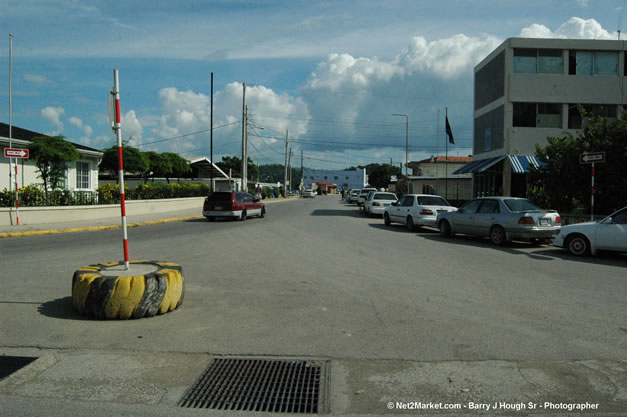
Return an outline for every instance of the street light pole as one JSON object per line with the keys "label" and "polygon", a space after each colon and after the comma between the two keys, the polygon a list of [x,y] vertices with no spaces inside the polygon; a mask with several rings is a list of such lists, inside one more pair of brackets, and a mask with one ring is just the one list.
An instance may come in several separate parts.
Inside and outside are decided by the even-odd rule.
{"label": "street light pole", "polygon": [[406,171],[406,177],[408,177],[408,116],[404,114],[393,114],[393,116],[398,116],[407,118],[406,119],[406,165],[405,163]]}

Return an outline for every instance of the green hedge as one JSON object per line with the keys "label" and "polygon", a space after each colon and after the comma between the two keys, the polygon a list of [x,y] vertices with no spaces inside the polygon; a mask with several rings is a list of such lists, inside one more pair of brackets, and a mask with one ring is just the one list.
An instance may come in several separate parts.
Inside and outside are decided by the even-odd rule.
{"label": "green hedge", "polygon": [[[47,197],[42,189],[34,185],[23,187],[19,190],[20,207],[85,205],[102,204],[116,204],[120,202],[119,186],[115,184],[104,184],[99,186],[97,192],[61,190],[49,191]],[[140,184],[132,189],[125,189],[125,200],[162,199],[171,198],[200,197],[208,195],[210,188],[208,184],[187,184],[174,183],[170,184]],[[15,207],[15,192],[5,189],[0,192],[0,207]]]}

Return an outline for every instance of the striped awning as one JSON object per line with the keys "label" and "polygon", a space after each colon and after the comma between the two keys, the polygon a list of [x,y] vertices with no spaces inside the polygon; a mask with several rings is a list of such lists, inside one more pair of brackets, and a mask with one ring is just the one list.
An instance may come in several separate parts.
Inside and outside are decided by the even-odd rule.
{"label": "striped awning", "polygon": [[528,172],[530,166],[538,167],[544,164],[534,156],[524,155],[509,155],[507,156],[512,167],[512,172],[516,174],[523,174]]}
{"label": "striped awning", "polygon": [[454,171],[452,174],[479,173],[484,171],[505,158],[507,156],[500,156],[496,157],[479,160],[473,161]]}

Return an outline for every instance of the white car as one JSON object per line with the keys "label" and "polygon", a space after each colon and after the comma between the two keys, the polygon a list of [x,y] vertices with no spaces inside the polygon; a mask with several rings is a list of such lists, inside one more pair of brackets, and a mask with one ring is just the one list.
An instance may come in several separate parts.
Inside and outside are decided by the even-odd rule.
{"label": "white car", "polygon": [[379,191],[375,188],[363,188],[361,190],[357,200],[357,204],[361,207],[364,203],[367,197],[369,192],[374,191]]}
{"label": "white car", "polygon": [[396,194],[388,192],[370,192],[367,197],[364,203],[364,213],[368,216],[375,215],[383,215],[385,208],[389,206],[398,200]]}
{"label": "white car", "polygon": [[315,192],[311,189],[306,189],[302,192],[301,197],[304,198],[315,198]]}
{"label": "white car", "polygon": [[416,227],[424,226],[437,227],[436,217],[440,214],[458,210],[442,197],[436,195],[418,194],[407,194],[399,200],[391,205],[385,208],[384,215],[384,221],[385,225],[389,225],[394,222],[404,224],[410,232]]}
{"label": "white car", "polygon": [[352,190],[351,190],[348,196],[348,202],[351,203],[356,203],[358,198],[361,191],[361,189],[354,189]]}
{"label": "white car", "polygon": [[580,256],[589,254],[594,255],[600,250],[627,252],[627,208],[626,206],[598,222],[590,222],[563,226],[560,230],[559,234],[555,235],[552,242],[554,246],[565,248],[572,254],[576,256]]}

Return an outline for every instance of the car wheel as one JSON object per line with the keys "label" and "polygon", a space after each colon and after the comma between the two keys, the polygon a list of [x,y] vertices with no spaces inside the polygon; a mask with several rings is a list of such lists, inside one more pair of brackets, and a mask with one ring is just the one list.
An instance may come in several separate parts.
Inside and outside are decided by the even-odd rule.
{"label": "car wheel", "polygon": [[501,246],[505,243],[506,239],[506,237],[504,229],[500,226],[493,226],[490,231],[490,237],[491,241],[494,245]]}
{"label": "car wheel", "polygon": [[439,223],[439,227],[440,235],[443,237],[451,237],[452,235],[451,231],[451,227],[448,221],[444,220],[443,220]]}
{"label": "car wheel", "polygon": [[409,232],[413,231],[415,227],[413,222],[413,218],[410,216],[408,216],[406,222],[406,227]]}
{"label": "car wheel", "polygon": [[590,246],[589,242],[585,236],[577,234],[578,235],[572,235],[567,238],[566,246],[568,250],[572,255],[579,256],[587,255],[590,251]]}
{"label": "car wheel", "polygon": [[245,221],[247,217],[247,214],[245,210],[243,211],[242,212],[240,218],[241,221]]}
{"label": "car wheel", "polygon": [[266,207],[262,208],[260,216],[262,218],[264,218],[266,213],[265,208]]}
{"label": "car wheel", "polygon": [[384,213],[384,223],[386,226],[390,226],[391,223],[390,218],[388,213],[386,213],[388,212]]}

